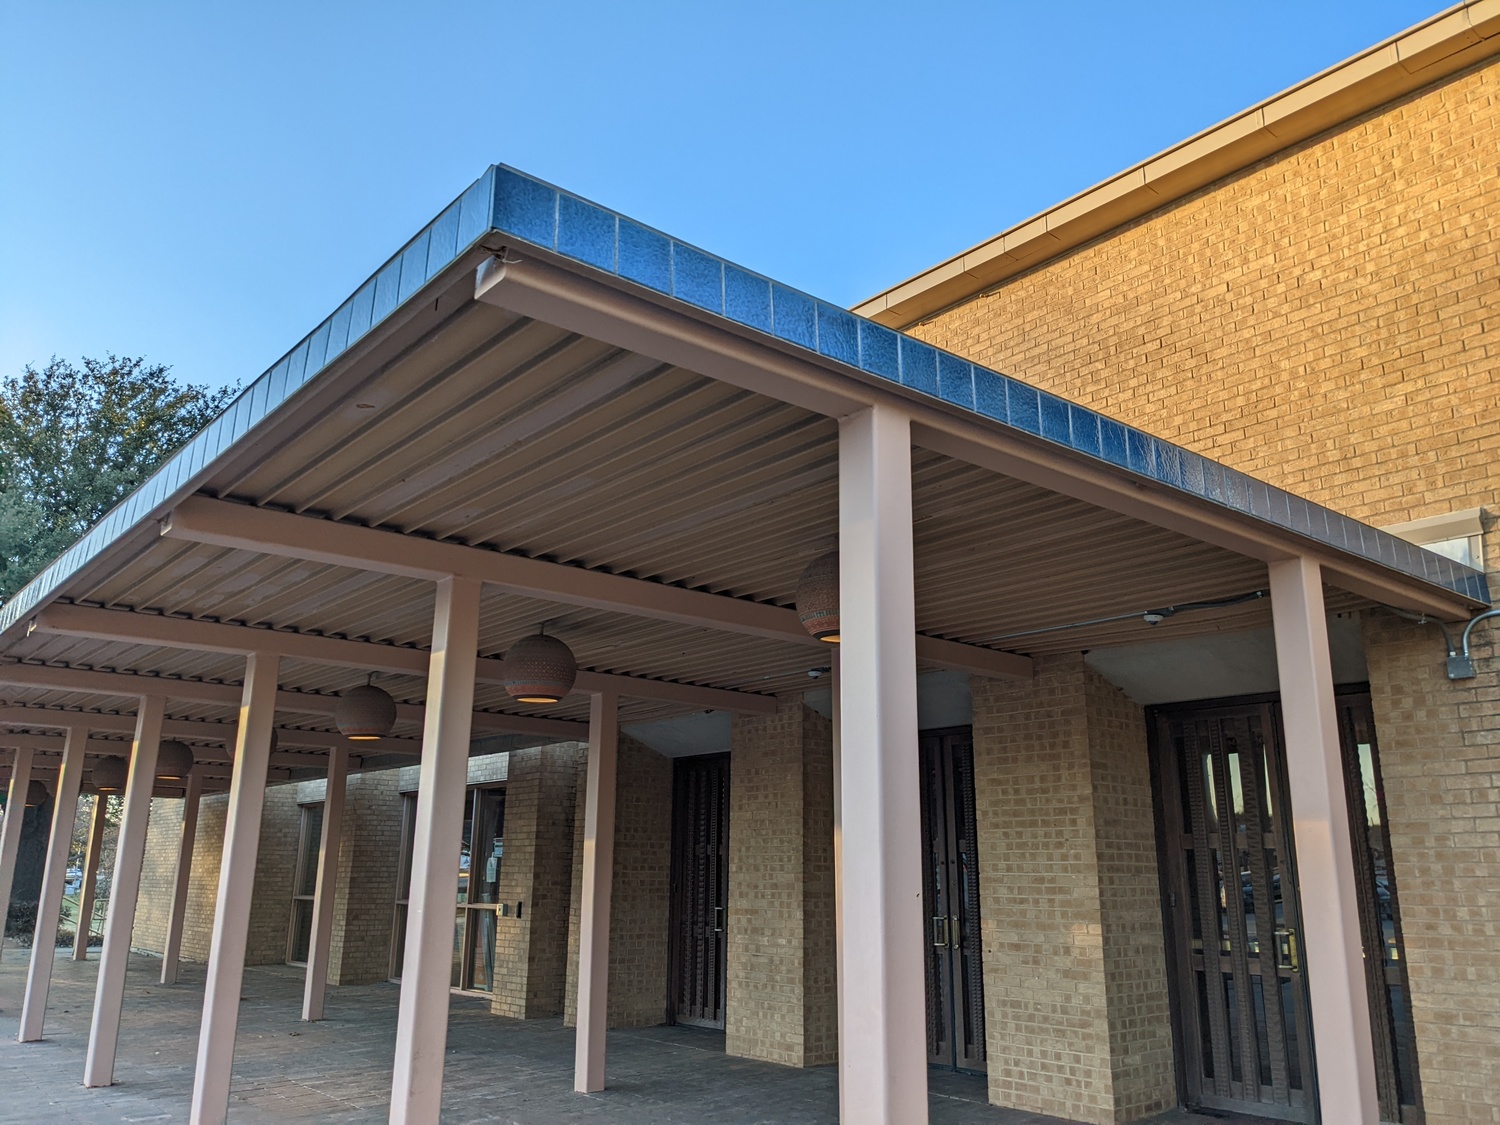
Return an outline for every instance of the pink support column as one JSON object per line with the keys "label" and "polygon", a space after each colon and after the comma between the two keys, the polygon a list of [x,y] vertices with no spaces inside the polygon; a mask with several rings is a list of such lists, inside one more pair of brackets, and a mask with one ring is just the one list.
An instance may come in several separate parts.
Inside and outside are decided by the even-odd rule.
{"label": "pink support column", "polygon": [[618,697],[611,693],[597,693],[591,699],[583,848],[574,1089],[582,1094],[605,1089],[605,1064],[608,1011],[609,937],[615,825],[618,736]]}
{"label": "pink support column", "polygon": [[92,1088],[112,1085],[124,990],[142,868],[165,702],[161,696],[144,696],[140,701],[117,845],[111,892],[104,932],[83,1084]]}
{"label": "pink support column", "polygon": [[1320,568],[1311,560],[1301,558],[1269,565],[1275,639],[1286,745],[1290,800],[1304,932],[1299,936],[1311,1007],[1320,1112],[1323,1125],[1359,1125],[1380,1120],[1352,850]]}
{"label": "pink support column", "polygon": [[[831,655],[830,683],[831,689],[833,812],[833,850],[835,905],[836,987],[838,996],[842,996],[845,986],[843,910],[842,813],[841,689],[840,659],[836,646]],[[844,1051],[843,1003],[837,1005],[837,1028],[838,1056],[842,1060]],[[839,1065],[840,1107],[846,1104],[847,1097],[844,1091],[845,1068]]]}
{"label": "pink support column", "polygon": [[91,934],[104,832],[107,825],[107,796],[95,793],[94,797],[79,900],[79,909],[72,955],[73,961],[85,961]]}
{"label": "pink support column", "polygon": [[0,826],[0,952],[3,952],[5,928],[25,811],[25,800],[31,777],[31,769],[34,751],[29,748],[17,748],[14,753],[3,822]]}
{"label": "pink support column", "polygon": [[202,771],[196,767],[190,771],[186,780],[181,831],[178,854],[174,877],[174,886],[162,964],[161,983],[165,985],[176,984],[178,977],[182,939],[202,790]]}
{"label": "pink support column", "polygon": [[306,969],[302,1018],[308,1022],[323,1019],[332,938],[342,815],[345,799],[348,762],[348,753],[343,747],[331,747],[328,756],[328,768],[315,890],[311,939]]}
{"label": "pink support column", "polygon": [[46,1005],[56,953],[58,927],[88,736],[87,726],[69,726],[66,732],[63,760],[54,798],[54,810],[45,862],[36,923],[18,1038],[19,1042],[30,1042],[42,1039]]}
{"label": "pink support column", "polygon": [[389,1121],[394,1125],[429,1125],[438,1121],[441,1106],[453,944],[454,911],[474,693],[481,586],[477,580],[454,577],[438,582],[418,790],[406,936]]}
{"label": "pink support column", "polygon": [[839,453],[840,663],[840,817],[842,884],[839,906],[842,917],[844,982],[840,995],[842,1121],[864,1125],[925,1125],[928,1119],[917,717],[910,420],[892,408],[875,406],[841,420]]}
{"label": "pink support column", "polygon": [[195,1125],[221,1125],[227,1118],[232,1066],[254,880],[275,713],[279,656],[254,652],[248,656],[238,726],[192,1096],[190,1121]]}

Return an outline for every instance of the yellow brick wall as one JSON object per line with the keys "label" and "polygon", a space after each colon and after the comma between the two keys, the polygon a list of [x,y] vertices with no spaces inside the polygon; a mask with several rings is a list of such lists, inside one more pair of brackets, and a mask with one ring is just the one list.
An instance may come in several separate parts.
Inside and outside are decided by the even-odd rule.
{"label": "yellow brick wall", "polygon": [[1353,516],[1383,525],[1495,502],[1500,480],[1500,275],[1500,62],[1492,62],[1335,132],[1309,141],[1016,278],[911,330],[919,336]]}
{"label": "yellow brick wall", "polygon": [[1034,681],[1025,685],[973,679],[974,751],[989,1086],[990,1100],[996,1105],[1090,1122],[1127,1122],[1171,1106],[1176,1098],[1147,752],[1142,711],[1085,665],[1080,655],[1041,658]]}
{"label": "yellow brick wall", "polygon": [[735,717],[732,738],[729,833],[729,897],[726,978],[726,1053],[795,1066],[824,1065],[837,1059],[836,957],[834,939],[832,723],[796,699],[784,700],[775,715]]}

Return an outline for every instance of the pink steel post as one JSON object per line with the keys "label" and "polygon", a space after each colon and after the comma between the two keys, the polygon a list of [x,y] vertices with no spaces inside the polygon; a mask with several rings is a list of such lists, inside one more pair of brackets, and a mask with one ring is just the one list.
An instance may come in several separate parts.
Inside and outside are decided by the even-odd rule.
{"label": "pink steel post", "polygon": [[456,879],[459,866],[478,643],[481,584],[475,579],[452,577],[438,582],[419,780],[405,950],[398,1016],[390,1121],[394,1125],[428,1125],[439,1120],[448,1019]]}
{"label": "pink steel post", "polygon": [[18,1038],[19,1042],[30,1042],[42,1039],[46,1004],[56,952],[59,921],[88,735],[87,726],[69,726],[66,731],[63,759],[54,800],[53,816],[48,844]]}
{"label": "pink steel post", "polygon": [[182,937],[199,813],[202,787],[202,770],[195,767],[187,776],[183,805],[183,815],[177,860],[174,877],[174,886],[162,963],[161,983],[165,985],[175,984],[178,978]]}
{"label": "pink steel post", "polygon": [[112,885],[99,966],[83,1084],[91,1088],[112,1085],[128,959],[135,916],[164,710],[164,697],[152,695],[140,698],[117,846]]}
{"label": "pink steel post", "polygon": [[31,776],[31,769],[34,752],[29,746],[15,749],[3,821],[0,827],[0,953],[3,953],[5,927],[8,916],[8,910],[25,811],[25,800]]}
{"label": "pink steel post", "polygon": [[1269,571],[1295,845],[1304,931],[1300,936],[1311,1009],[1321,1118],[1325,1125],[1359,1125],[1380,1120],[1352,850],[1321,574],[1317,562],[1299,558],[1270,564]]}
{"label": "pink steel post", "polygon": [[583,849],[574,1089],[581,1094],[604,1090],[608,1001],[610,904],[612,887],[618,744],[618,697],[608,692],[591,696]]}
{"label": "pink steel post", "polygon": [[190,1112],[192,1125],[221,1125],[227,1118],[232,1066],[259,838],[268,772],[280,657],[266,652],[247,655],[230,790]]}
{"label": "pink steel post", "polygon": [[339,866],[342,815],[344,807],[349,753],[343,748],[335,746],[329,749],[327,776],[316,878],[311,939],[306,970],[302,1018],[306,1021],[323,1020],[334,918],[334,904]]}
{"label": "pink steel post", "polygon": [[95,793],[83,870],[83,881],[80,891],[78,917],[71,960],[86,961],[88,946],[91,938],[97,883],[104,832],[107,825],[106,795]]}
{"label": "pink steel post", "polygon": [[840,991],[842,1121],[864,1125],[925,1125],[928,1118],[920,831],[910,427],[909,418],[892,408],[878,405],[842,418],[839,431],[840,615],[840,796],[842,953],[845,981],[859,984]]}

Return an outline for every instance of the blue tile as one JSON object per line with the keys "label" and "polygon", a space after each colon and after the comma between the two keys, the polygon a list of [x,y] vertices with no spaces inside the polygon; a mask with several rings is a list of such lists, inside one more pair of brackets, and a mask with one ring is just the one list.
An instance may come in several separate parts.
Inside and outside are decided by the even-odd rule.
{"label": "blue tile", "polygon": [[1149,476],[1153,474],[1154,467],[1153,452],[1153,444],[1149,436],[1133,428],[1127,428],[1127,448],[1128,466],[1132,471]]}
{"label": "blue tile", "polygon": [[1100,454],[1105,460],[1122,467],[1129,467],[1126,426],[1112,419],[1101,417],[1099,421],[1100,439]]}
{"label": "blue tile", "polygon": [[772,287],[773,317],[773,332],[779,338],[816,351],[817,347],[816,303],[804,294],[773,282]]}
{"label": "blue tile", "polygon": [[1215,462],[1205,459],[1202,464],[1204,479],[1204,495],[1213,502],[1226,505],[1227,501],[1224,479],[1224,470]]}
{"label": "blue tile", "polygon": [[427,264],[429,232],[424,231],[413,240],[402,254],[401,273],[398,302],[404,302],[416,292],[427,280]]}
{"label": "blue tile", "polygon": [[730,319],[768,333],[772,328],[770,283],[768,279],[745,271],[726,263],[724,277],[724,315]]}
{"label": "blue tile", "polygon": [[1050,394],[1042,393],[1040,397],[1040,430],[1041,436],[1063,444],[1070,444],[1071,438],[1068,414],[1068,403]]}
{"label": "blue tile", "polygon": [[858,324],[861,367],[865,370],[896,382],[900,382],[900,360],[897,334],[885,327],[862,319]]}
{"label": "blue tile", "polygon": [[556,231],[557,193],[553,188],[503,167],[497,167],[495,171],[494,206],[492,225],[503,231],[550,248],[555,247]]}
{"label": "blue tile", "polygon": [[431,224],[426,271],[428,279],[433,277],[457,256],[457,237],[460,209],[460,201],[455,201]]}
{"label": "blue tile", "polygon": [[1203,466],[1204,462],[1202,458],[1196,454],[1184,449],[1179,449],[1179,461],[1182,479],[1182,487],[1193,494],[1201,496],[1205,494],[1205,486]]}
{"label": "blue tile", "polygon": [[1180,450],[1172,444],[1153,437],[1155,448],[1155,475],[1157,479],[1175,488],[1180,488],[1182,479],[1180,461]]}
{"label": "blue tile", "polygon": [[723,313],[723,261],[684,244],[673,242],[672,247],[672,294],[679,299],[717,313]]}
{"label": "blue tile", "polygon": [[1033,434],[1041,434],[1040,409],[1037,390],[1011,379],[1007,379],[1007,402],[1010,424],[1017,428]]}
{"label": "blue tile", "polygon": [[459,220],[457,230],[456,245],[459,250],[466,248],[490,229],[493,217],[492,195],[495,169],[491,168],[487,173],[467,189],[459,200]]}
{"label": "blue tile", "polygon": [[329,322],[325,321],[309,336],[307,364],[309,373],[314,373],[320,370],[325,365],[329,331]]}
{"label": "blue tile", "polygon": [[1246,476],[1244,484],[1247,501],[1246,510],[1258,517],[1265,520],[1270,520],[1270,503],[1266,485],[1262,481]]}
{"label": "blue tile", "polygon": [[330,330],[328,342],[328,350],[325,357],[325,363],[329,362],[343,352],[347,346],[352,312],[352,299],[339,308],[330,320]]}
{"label": "blue tile", "polygon": [[979,413],[1003,423],[1008,421],[1008,412],[1006,399],[1005,380],[997,374],[976,365],[973,372],[975,396],[975,408]]}
{"label": "blue tile", "polygon": [[1294,530],[1304,535],[1311,536],[1311,518],[1307,502],[1300,497],[1288,496],[1289,517],[1289,526]]}
{"label": "blue tile", "polygon": [[903,335],[899,340],[900,378],[902,385],[936,396],[938,392],[937,351],[930,345]]}
{"label": "blue tile", "polygon": [[938,372],[939,394],[943,400],[972,410],[974,406],[974,391],[972,371],[973,365],[945,352],[938,352]]}
{"label": "blue tile", "polygon": [[375,280],[371,279],[364,284],[354,296],[351,302],[351,316],[348,343],[353,345],[368,332],[372,324],[373,305],[376,285]]}
{"label": "blue tile", "polygon": [[618,225],[618,251],[617,268],[621,277],[660,292],[669,293],[671,286],[671,241],[658,232],[620,218]]}
{"label": "blue tile", "polygon": [[616,268],[616,215],[570,195],[561,195],[558,206],[557,252],[612,273]]}
{"label": "blue tile", "polygon": [[857,367],[859,363],[857,319],[846,311],[823,302],[816,302],[818,331],[818,352],[830,358]]}
{"label": "blue tile", "polygon": [[397,304],[400,284],[401,257],[398,256],[383,267],[376,277],[376,286],[372,310],[372,325],[378,324],[393,311]]}
{"label": "blue tile", "polygon": [[1099,418],[1094,412],[1070,403],[1069,410],[1070,443],[1074,449],[1098,457],[1101,453]]}

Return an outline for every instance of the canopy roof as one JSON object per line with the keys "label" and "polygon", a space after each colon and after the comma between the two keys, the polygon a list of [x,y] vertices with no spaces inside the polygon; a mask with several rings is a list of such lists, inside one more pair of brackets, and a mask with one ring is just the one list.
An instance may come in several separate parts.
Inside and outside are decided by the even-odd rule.
{"label": "canopy roof", "polygon": [[[590,675],[628,677],[624,720],[637,722],[708,709],[761,709],[772,694],[802,689],[827,653],[786,625],[797,577],[810,559],[837,546],[837,418],[874,401],[896,401],[913,416],[919,659],[992,675],[1024,674],[1026,654],[1075,650],[1140,638],[1140,619],[1096,621],[1186,602],[1227,600],[1263,589],[1266,561],[1305,553],[1322,562],[1335,607],[1381,602],[1455,618],[1489,603],[1484,575],[1128,426],[824,303],[512,169],[494,166],[143,485],[0,610],[0,652],[31,667],[0,667],[11,704],[131,710],[136,692],[166,685],[174,716],[229,724],[244,650],[282,650],[283,711],[303,703],[311,746],[326,744],[328,697],[378,671],[381,684],[412,706],[423,698],[435,575],[447,568],[485,573],[482,655],[494,656],[542,623],[569,643]],[[581,734],[587,701],[579,694],[551,707],[515,706],[491,677],[475,701],[493,730],[547,738]],[[1263,624],[1265,603],[1253,601],[1169,619],[1160,629],[1183,634]],[[421,713],[410,706],[397,727],[413,752]]]}

